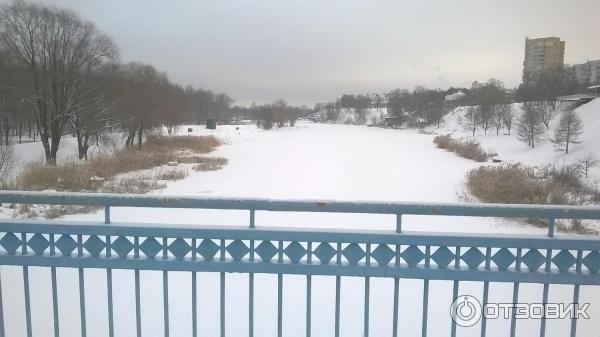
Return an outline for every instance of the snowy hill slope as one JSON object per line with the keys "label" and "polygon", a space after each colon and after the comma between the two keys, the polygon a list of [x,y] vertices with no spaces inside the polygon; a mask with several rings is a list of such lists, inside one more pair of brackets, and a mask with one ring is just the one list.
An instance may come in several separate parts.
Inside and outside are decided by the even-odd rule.
{"label": "snowy hill slope", "polygon": [[[510,137],[505,128],[501,129],[497,136],[494,128],[488,129],[486,136],[481,128],[476,131],[476,138],[485,150],[497,153],[500,160],[511,161],[532,165],[541,165],[552,164],[559,166],[572,163],[586,154],[591,152],[600,158],[600,98],[591,102],[583,105],[576,109],[578,115],[582,120],[584,126],[580,144],[573,144],[568,155],[555,151],[551,140],[554,135],[554,129],[560,117],[560,111],[556,112],[544,137],[534,148],[530,148],[527,144],[519,140],[516,135],[516,131],[521,108],[521,103],[515,103],[511,106],[516,113]],[[431,131],[437,134],[451,134],[459,138],[468,138],[472,136],[471,131],[465,129],[463,122],[466,111],[466,107],[458,107],[445,116],[441,128],[432,128]],[[590,182],[600,179],[600,166],[591,170]]]}
{"label": "snowy hill slope", "polygon": [[[333,122],[343,124],[379,124],[383,122],[387,113],[387,108],[370,108],[366,109],[364,119],[364,123],[361,123],[359,113],[352,108],[341,108],[338,118]],[[328,113],[324,110],[322,110],[317,113],[325,120]]]}

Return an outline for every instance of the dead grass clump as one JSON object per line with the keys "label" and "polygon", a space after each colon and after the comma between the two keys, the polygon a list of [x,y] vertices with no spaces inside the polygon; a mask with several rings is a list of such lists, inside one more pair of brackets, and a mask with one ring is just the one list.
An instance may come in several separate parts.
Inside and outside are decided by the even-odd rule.
{"label": "dead grass clump", "polygon": [[[535,167],[529,167],[518,164],[511,165],[483,166],[473,169],[467,174],[466,183],[468,191],[480,201],[490,203],[527,204],[581,205],[587,204],[593,197],[588,188],[581,182],[577,172],[567,167],[560,169],[539,169]],[[596,229],[587,225],[580,220],[556,221],[557,230],[564,232],[583,234],[599,234]],[[549,222],[545,219],[525,219],[525,223],[538,227],[547,228]]]}
{"label": "dead grass clump", "polygon": [[470,193],[481,201],[491,203],[526,203],[547,204],[547,194],[543,185],[530,178],[528,170],[522,166],[517,164],[511,165],[489,166],[481,166],[470,171],[467,175],[467,187]]}
{"label": "dead grass clump", "polygon": [[[212,151],[221,144],[218,139],[212,136],[178,136],[174,137],[156,136],[149,136],[142,149],[125,149],[110,155],[97,156],[86,162],[80,162],[72,161],[50,166],[42,162],[35,163],[28,166],[17,179],[17,188],[27,190],[44,190],[51,189],[73,191],[99,191],[107,181],[119,174],[158,167],[179,159],[176,153],[180,151],[186,151],[194,153],[207,153]],[[162,172],[162,177],[158,180],[176,180],[184,178],[188,173],[183,170]],[[138,192],[145,189],[139,185],[131,189]],[[194,159],[194,163],[204,163],[204,159]],[[109,189],[122,190],[113,186],[108,186]],[[211,166],[216,170],[222,166]]]}
{"label": "dead grass clump", "polygon": [[222,143],[214,136],[149,136],[146,140],[144,147],[150,151],[160,150],[161,151],[173,152],[181,150],[188,150],[193,152],[205,154],[211,152]]}
{"label": "dead grass clump", "polygon": [[172,169],[160,170],[160,171],[156,173],[155,178],[157,180],[164,180],[175,181],[183,179],[189,175],[189,173],[187,169],[171,168]]}
{"label": "dead grass clump", "polygon": [[17,179],[17,184],[21,189],[30,190],[45,190],[49,189],[64,190],[71,190],[75,191],[90,190],[97,188],[100,182],[90,179],[92,176],[85,164],[74,162],[67,162],[60,165],[50,166],[42,162],[36,162],[27,166]]}
{"label": "dead grass clump", "polygon": [[479,162],[483,162],[487,161],[491,156],[485,152],[477,141],[472,139],[466,140],[458,140],[454,139],[449,135],[440,135],[435,137],[433,141],[437,147],[451,152],[455,152],[459,156]]}
{"label": "dead grass clump", "polygon": [[126,149],[113,155],[107,156],[99,156],[91,160],[87,164],[90,176],[97,176],[107,178],[120,174],[139,170],[148,169],[166,164],[170,161],[175,160],[175,155],[167,151],[163,151],[155,150],[151,151],[146,149],[140,150],[130,149]]}
{"label": "dead grass clump", "polygon": [[228,161],[226,158],[218,157],[199,157],[197,163],[192,167],[196,171],[212,171],[221,169],[223,166],[227,165]]}
{"label": "dead grass clump", "polygon": [[166,187],[165,182],[160,182],[156,179],[156,175],[151,173],[138,173],[107,182],[101,189],[102,192],[115,193],[145,194],[153,190],[161,189]]}
{"label": "dead grass clump", "polygon": [[453,140],[450,135],[439,135],[435,137],[434,137],[433,141],[436,146],[441,149],[450,150]]}
{"label": "dead grass clump", "polygon": [[78,214],[85,213],[90,213],[101,209],[101,207],[95,206],[85,206],[68,205],[64,206],[51,206],[43,211],[42,214],[45,218],[50,219],[54,219],[62,217],[66,215]]}

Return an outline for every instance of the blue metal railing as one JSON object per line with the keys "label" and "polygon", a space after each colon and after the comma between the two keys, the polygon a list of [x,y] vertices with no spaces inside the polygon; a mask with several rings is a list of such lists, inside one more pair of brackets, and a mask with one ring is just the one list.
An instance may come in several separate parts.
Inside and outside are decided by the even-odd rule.
{"label": "blue metal railing", "polygon": [[[66,193],[0,192],[0,203],[68,205],[91,205],[105,208],[105,223],[91,223],[56,221],[0,220],[0,265],[22,266],[23,273],[26,331],[32,337],[29,273],[28,266],[50,267],[55,337],[60,336],[56,268],[76,268],[78,272],[81,330],[81,335],[86,336],[85,278],[84,268],[106,269],[108,335],[114,336],[113,280],[112,271],[116,269],[133,270],[135,275],[135,307],[137,335],[141,336],[140,270],[162,270],[165,336],[169,336],[169,271],[190,271],[192,284],[191,303],[192,329],[193,337],[198,335],[196,285],[198,272],[220,272],[220,310],[219,315],[221,336],[225,337],[225,272],[248,273],[248,336],[254,336],[254,276],[258,273],[276,274],[278,290],[277,313],[277,335],[282,337],[283,293],[283,274],[306,275],[306,336],[311,335],[312,275],[327,275],[335,277],[335,337],[340,336],[340,290],[342,277],[357,276],[365,279],[364,300],[364,335],[368,337],[370,314],[370,277],[390,278],[394,280],[392,335],[398,337],[399,279],[423,279],[422,336],[427,336],[429,280],[453,280],[453,297],[457,298],[459,281],[483,281],[483,304],[487,303],[490,282],[513,282],[513,303],[519,299],[519,283],[543,283],[543,303],[547,303],[550,284],[573,284],[573,302],[578,304],[580,285],[600,285],[600,241],[595,237],[570,236],[554,237],[555,219],[585,219],[600,220],[600,207],[462,204],[389,203],[320,201],[288,201]],[[547,235],[518,235],[410,232],[402,231],[402,215],[420,215],[537,218],[547,219],[549,225]],[[391,214],[396,216],[397,229],[388,231],[365,230],[361,231],[255,227],[255,215],[257,211]],[[127,223],[111,223],[110,207],[190,208],[198,209],[247,210],[249,215],[249,226],[185,226]],[[0,336],[4,336],[4,306],[0,284]],[[570,336],[576,336],[577,318],[572,318]],[[540,321],[540,336],[545,336],[546,321],[543,317]],[[510,335],[515,336],[516,319],[512,316]],[[485,317],[482,317],[481,336],[487,335]],[[456,324],[452,321],[451,335],[456,336]]]}

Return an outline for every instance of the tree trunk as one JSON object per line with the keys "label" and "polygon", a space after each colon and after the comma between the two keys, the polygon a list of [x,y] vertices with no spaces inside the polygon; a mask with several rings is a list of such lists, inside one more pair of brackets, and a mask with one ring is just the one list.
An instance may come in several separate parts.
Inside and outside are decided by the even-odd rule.
{"label": "tree trunk", "polygon": [[144,122],[140,121],[138,129],[138,150],[140,150],[142,146],[143,134],[143,123]]}
{"label": "tree trunk", "polygon": [[78,129],[74,132],[76,133],[78,149],[78,157],[80,160],[85,159],[87,162],[88,158],[87,154],[89,147],[89,133],[85,132],[85,133]]}

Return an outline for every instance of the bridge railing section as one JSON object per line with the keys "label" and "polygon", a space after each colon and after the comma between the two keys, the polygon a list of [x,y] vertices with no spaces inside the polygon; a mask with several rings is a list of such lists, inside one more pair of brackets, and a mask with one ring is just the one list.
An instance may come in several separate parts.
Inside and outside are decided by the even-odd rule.
{"label": "bridge railing section", "polygon": [[[555,220],[560,219],[585,219],[600,220],[600,207],[509,205],[345,202],[329,201],[289,201],[68,193],[0,192],[0,203],[100,206],[105,209],[104,223],[86,223],[77,221],[21,220],[14,219],[0,220],[0,265],[22,266],[26,329],[28,337],[32,335],[31,304],[29,278],[29,266],[50,268],[55,336],[60,336],[56,268],[76,268],[78,272],[81,336],[87,335],[86,299],[84,270],[90,268],[106,269],[108,335],[114,336],[113,269],[134,270],[135,279],[135,311],[137,335],[142,336],[141,317],[140,270],[163,271],[164,336],[169,336],[169,271],[189,271],[192,285],[190,311],[193,337],[198,335],[198,302],[196,286],[198,272],[215,272],[220,274],[220,297],[219,318],[221,336],[226,336],[225,296],[226,292],[226,272],[248,273],[248,336],[254,336],[255,286],[254,277],[256,273],[277,274],[277,330],[280,337],[283,333],[283,275],[306,275],[306,335],[310,337],[312,320],[312,275],[335,276],[335,337],[340,336],[340,291],[342,278],[348,276],[364,278],[364,335],[368,337],[370,316],[370,278],[393,278],[392,336],[398,337],[399,279],[420,279],[423,283],[421,335],[428,336],[429,281],[434,280],[453,280],[453,297],[457,298],[460,281],[479,281],[483,283],[482,305],[487,303],[490,282],[513,282],[513,303],[519,301],[519,283],[543,284],[542,302],[547,304],[550,285],[557,284],[573,285],[573,303],[579,303],[580,287],[584,285],[600,286],[600,240],[592,236],[555,236]],[[525,235],[407,232],[402,230],[402,215],[470,216],[483,217],[539,218],[548,220],[548,235]],[[385,231],[255,227],[256,211],[287,212],[318,212],[372,214],[394,214],[397,220],[395,230]],[[190,208],[248,211],[248,226],[181,226],[139,223],[111,223],[110,207]],[[0,282],[0,336],[4,336],[4,312],[12,304],[2,302]],[[570,335],[577,335],[577,317],[572,317]],[[540,320],[540,336],[546,336],[546,318]],[[513,314],[509,333],[514,336],[517,322]],[[481,336],[488,334],[484,315],[481,322]],[[456,336],[456,324],[453,320],[449,327],[452,336]]]}

